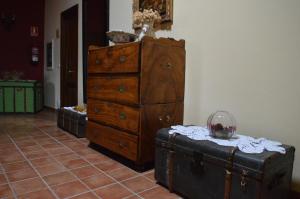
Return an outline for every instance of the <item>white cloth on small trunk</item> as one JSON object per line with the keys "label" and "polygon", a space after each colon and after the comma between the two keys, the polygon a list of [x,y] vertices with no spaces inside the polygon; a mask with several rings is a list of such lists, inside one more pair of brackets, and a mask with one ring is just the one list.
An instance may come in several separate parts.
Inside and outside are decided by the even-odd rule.
{"label": "white cloth on small trunk", "polygon": [[225,139],[218,139],[214,138],[209,135],[209,131],[206,127],[194,126],[186,126],[179,125],[175,126],[172,126],[170,131],[169,129],[169,134],[180,133],[178,134],[184,135],[194,140],[206,140],[211,141],[217,144],[224,146],[238,147],[239,150],[246,153],[262,153],[264,150],[278,152],[284,154],[286,152],[284,147],[282,147],[282,143],[275,141],[269,140],[265,138],[255,138],[248,136],[236,134],[233,138],[227,140]]}
{"label": "white cloth on small trunk", "polygon": [[76,107],[63,107],[64,109],[75,112],[82,115],[86,115],[86,112],[81,112],[74,109]]}

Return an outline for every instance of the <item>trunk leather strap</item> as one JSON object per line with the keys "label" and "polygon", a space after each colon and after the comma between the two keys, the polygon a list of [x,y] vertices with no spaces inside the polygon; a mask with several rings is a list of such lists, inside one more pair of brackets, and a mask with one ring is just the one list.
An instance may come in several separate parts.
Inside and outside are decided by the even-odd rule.
{"label": "trunk leather strap", "polygon": [[227,170],[226,169],[225,180],[225,190],[224,188],[225,192],[224,195],[224,199],[230,199],[231,189],[232,179],[232,175],[231,171]]}
{"label": "trunk leather strap", "polygon": [[230,152],[231,154],[228,160],[230,163],[229,167],[226,169],[225,180],[224,197],[224,199],[230,199],[231,191],[232,181],[232,177],[233,161],[234,155],[237,150],[237,148],[232,148]]}
{"label": "trunk leather strap", "polygon": [[173,190],[173,178],[174,170],[173,171],[174,162],[173,164],[174,158],[174,153],[175,153],[174,151],[170,151],[169,155],[168,170],[168,184],[169,190],[172,194]]}
{"label": "trunk leather strap", "polygon": [[64,115],[65,117],[65,113],[64,109],[61,109],[62,119],[62,127],[65,128],[65,120]]}
{"label": "trunk leather strap", "polygon": [[173,148],[173,146],[175,139],[178,134],[175,133],[175,134],[170,135],[169,138],[168,142],[170,150],[169,152],[168,161],[167,159],[168,164],[167,165],[168,169],[167,173],[168,171],[168,187],[170,192],[172,193],[173,191],[173,183],[174,167],[174,158],[175,152]]}

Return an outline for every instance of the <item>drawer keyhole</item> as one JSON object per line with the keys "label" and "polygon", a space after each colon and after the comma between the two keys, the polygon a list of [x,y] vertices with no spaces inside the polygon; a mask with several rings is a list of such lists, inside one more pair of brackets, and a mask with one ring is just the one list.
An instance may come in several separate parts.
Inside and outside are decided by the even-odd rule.
{"label": "drawer keyhole", "polygon": [[119,58],[120,63],[124,63],[127,59],[128,58],[124,55],[121,55]]}
{"label": "drawer keyhole", "polygon": [[97,108],[95,108],[94,111],[97,115],[98,114],[100,113],[100,110]]}
{"label": "drawer keyhole", "polygon": [[94,90],[96,91],[101,89],[100,88],[99,86],[94,86]]}
{"label": "drawer keyhole", "polygon": [[168,69],[174,68],[173,67],[172,63],[169,62],[165,64],[162,64],[162,66]]}
{"label": "drawer keyhole", "polygon": [[96,59],[95,63],[98,65],[100,64],[100,59]]}

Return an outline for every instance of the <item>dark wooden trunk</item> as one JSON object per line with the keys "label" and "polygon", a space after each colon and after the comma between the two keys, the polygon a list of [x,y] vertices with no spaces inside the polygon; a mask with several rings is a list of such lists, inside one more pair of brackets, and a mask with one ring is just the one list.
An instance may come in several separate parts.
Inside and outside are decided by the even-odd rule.
{"label": "dark wooden trunk", "polygon": [[158,182],[171,190],[191,199],[271,199],[287,199],[288,197],[292,174],[295,147],[284,145],[286,152],[284,155],[276,152],[264,152],[260,154],[246,154],[232,147],[221,146],[209,141],[195,141],[181,135],[170,136],[167,129],[162,129],[157,133],[156,141],[155,177]]}
{"label": "dark wooden trunk", "polygon": [[86,125],[86,115],[79,114],[75,112],[61,108],[58,112],[57,123],[58,127],[59,127],[74,135],[79,138],[81,138],[85,137]]}

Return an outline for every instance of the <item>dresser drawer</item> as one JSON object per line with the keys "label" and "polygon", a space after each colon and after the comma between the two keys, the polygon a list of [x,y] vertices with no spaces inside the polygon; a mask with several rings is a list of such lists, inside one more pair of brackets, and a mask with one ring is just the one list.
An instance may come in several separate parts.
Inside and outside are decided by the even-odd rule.
{"label": "dresser drawer", "polygon": [[90,98],[94,98],[113,101],[125,102],[129,103],[138,104],[139,102],[138,87],[139,89],[139,78],[135,76],[127,77],[123,76],[120,76],[116,77],[90,77],[88,80],[88,89],[87,96]]}
{"label": "dresser drawer", "polygon": [[135,161],[136,161],[137,157],[137,149],[138,137],[134,135],[129,134],[125,132],[120,131],[113,128],[102,125],[89,121],[88,120],[87,131],[87,138],[95,143],[100,145],[114,152],[124,156],[129,159]]}
{"label": "dresser drawer", "polygon": [[127,44],[114,46],[92,50],[89,51],[88,64],[88,73],[122,73],[126,72],[130,73],[139,71],[139,66],[138,68],[139,63],[138,59],[139,55],[139,43],[130,43],[132,44]]}
{"label": "dresser drawer", "polygon": [[184,98],[185,80],[185,49],[181,46],[181,42],[173,45],[168,45],[158,42],[147,42],[147,40],[142,44],[141,63],[141,77],[140,81],[141,97],[141,104],[162,104],[169,103],[182,102]]}
{"label": "dresser drawer", "polygon": [[118,127],[122,129],[130,131],[134,133],[138,133],[139,128],[140,114],[139,110],[140,109],[113,103],[107,102],[106,102],[99,100],[88,99],[88,118],[91,120],[101,122],[106,124],[109,125]]}

